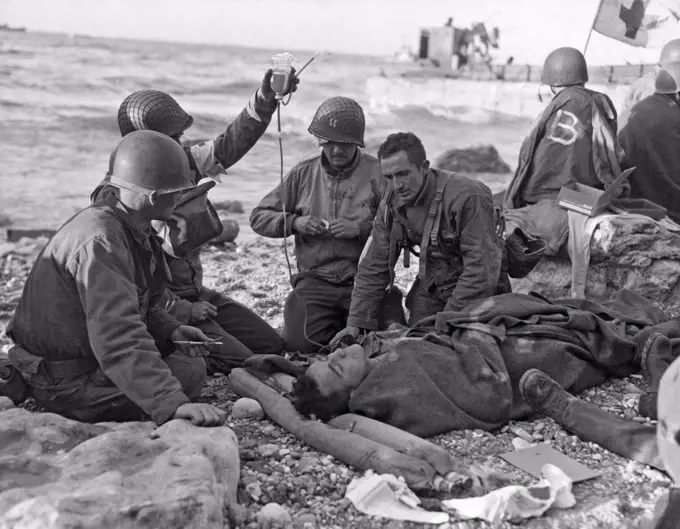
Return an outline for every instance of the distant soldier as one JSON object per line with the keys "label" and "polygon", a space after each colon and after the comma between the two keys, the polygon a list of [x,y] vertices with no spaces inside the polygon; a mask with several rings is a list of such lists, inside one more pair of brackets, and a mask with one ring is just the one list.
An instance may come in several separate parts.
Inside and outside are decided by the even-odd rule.
{"label": "distant soldier", "polygon": [[[647,199],[666,208],[668,216],[677,222],[680,221],[680,51],[676,62],[666,62],[658,70],[655,81],[653,94],[642,99],[632,107],[627,123],[619,133],[619,139],[625,153],[622,165],[636,168],[629,179],[631,188],[631,198]],[[680,45],[680,40],[674,41]]]}
{"label": "distant soldier", "polygon": [[662,66],[672,62],[680,61],[680,39],[675,39],[668,42],[663,48],[660,55],[659,62],[654,73],[650,73],[638,79],[632,84],[624,102],[618,120],[618,127],[619,131],[624,128],[629,118],[633,106],[640,101],[655,93],[655,88],[656,76]]}

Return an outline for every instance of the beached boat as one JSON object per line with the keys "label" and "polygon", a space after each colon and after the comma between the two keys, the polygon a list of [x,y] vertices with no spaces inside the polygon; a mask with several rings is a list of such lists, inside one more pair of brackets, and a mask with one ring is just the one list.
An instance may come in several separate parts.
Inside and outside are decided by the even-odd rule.
{"label": "beached boat", "polygon": [[[540,84],[542,66],[514,64],[511,58],[503,64],[495,62],[489,57],[489,49],[499,47],[481,23],[463,30],[449,26],[421,29],[418,54],[402,50],[390,65],[381,67],[374,76],[367,80],[367,91],[372,107],[402,107],[414,105],[431,107],[453,107],[462,105],[482,110],[518,116],[534,116],[542,110],[549,97],[545,97],[542,103],[537,96]],[[608,94],[619,109],[629,89],[629,85],[640,77],[654,71],[654,64],[590,66],[588,87]]]}
{"label": "beached boat", "polygon": [[27,31],[25,27],[14,27],[10,26],[7,24],[0,24],[0,31],[13,32],[19,32],[24,33]]}

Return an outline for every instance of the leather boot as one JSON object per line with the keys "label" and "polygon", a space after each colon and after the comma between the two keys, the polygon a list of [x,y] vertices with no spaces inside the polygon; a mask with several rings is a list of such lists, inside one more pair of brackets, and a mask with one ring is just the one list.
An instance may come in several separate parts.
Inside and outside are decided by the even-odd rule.
{"label": "leather boot", "polygon": [[567,408],[572,402],[576,402],[578,399],[570,394],[560,386],[557,382],[541,371],[536,369],[530,369],[524,373],[519,382],[519,389],[522,396],[529,405],[536,411],[554,420],[559,424],[563,423],[564,414]]}
{"label": "leather boot", "polygon": [[670,365],[675,359],[675,355],[669,338],[663,334],[657,333],[651,335],[644,345],[640,356],[640,360],[643,378],[648,385],[647,393],[641,397],[638,407],[638,411],[641,416],[649,418],[653,420],[657,420],[657,409],[658,389],[662,376]]}

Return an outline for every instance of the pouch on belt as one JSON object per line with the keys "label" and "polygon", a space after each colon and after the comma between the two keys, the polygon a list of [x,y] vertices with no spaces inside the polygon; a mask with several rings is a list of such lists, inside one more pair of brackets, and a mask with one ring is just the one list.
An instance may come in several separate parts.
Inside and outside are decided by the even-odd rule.
{"label": "pouch on belt", "polygon": [[18,369],[15,368],[9,358],[0,358],[0,396],[8,397],[17,405],[23,403],[30,395],[30,386],[26,383]]}

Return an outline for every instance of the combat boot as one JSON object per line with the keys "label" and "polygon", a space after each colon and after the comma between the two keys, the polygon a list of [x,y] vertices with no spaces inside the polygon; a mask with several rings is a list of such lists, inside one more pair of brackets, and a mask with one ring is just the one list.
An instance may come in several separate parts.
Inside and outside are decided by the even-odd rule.
{"label": "combat boot", "polygon": [[649,418],[653,420],[657,420],[657,401],[659,384],[663,375],[675,359],[675,355],[669,338],[662,334],[656,333],[651,335],[645,344],[640,356],[640,360],[643,378],[648,385],[646,392],[640,399],[638,410],[641,416]]}

